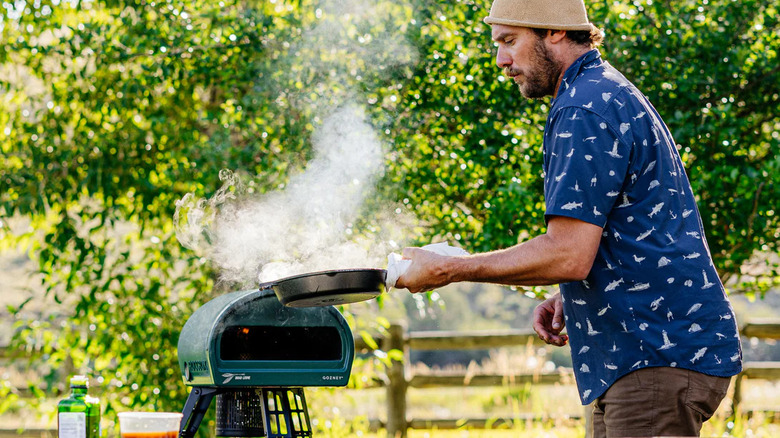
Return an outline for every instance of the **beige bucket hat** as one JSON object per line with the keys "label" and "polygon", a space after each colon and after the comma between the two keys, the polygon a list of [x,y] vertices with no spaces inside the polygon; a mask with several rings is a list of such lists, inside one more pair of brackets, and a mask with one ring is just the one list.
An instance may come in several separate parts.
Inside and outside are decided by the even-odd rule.
{"label": "beige bucket hat", "polygon": [[491,25],[496,24],[534,28],[560,30],[591,30],[592,26],[588,20],[587,14],[583,0],[494,0],[491,7],[489,16],[485,18],[484,22]]}

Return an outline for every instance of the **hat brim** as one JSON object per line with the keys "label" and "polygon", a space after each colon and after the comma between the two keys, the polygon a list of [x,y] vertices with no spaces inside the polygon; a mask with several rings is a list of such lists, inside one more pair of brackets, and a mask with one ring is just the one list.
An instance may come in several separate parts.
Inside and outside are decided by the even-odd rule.
{"label": "hat brim", "polygon": [[505,25],[518,27],[522,27],[543,29],[562,30],[589,31],[593,29],[593,25],[589,23],[573,24],[561,24],[539,23],[528,22],[515,20],[496,18],[488,16],[483,21],[490,25],[498,24],[499,25]]}

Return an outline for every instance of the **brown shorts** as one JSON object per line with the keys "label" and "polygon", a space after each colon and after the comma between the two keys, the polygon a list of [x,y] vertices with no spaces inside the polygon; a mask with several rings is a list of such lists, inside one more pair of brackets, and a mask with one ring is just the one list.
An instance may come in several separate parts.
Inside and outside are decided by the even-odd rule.
{"label": "brown shorts", "polygon": [[730,381],[729,377],[715,377],[684,369],[667,367],[651,367],[635,371],[619,379],[600,397],[594,402],[591,437],[600,438],[669,436],[698,436],[703,423],[713,415],[727,391]]}

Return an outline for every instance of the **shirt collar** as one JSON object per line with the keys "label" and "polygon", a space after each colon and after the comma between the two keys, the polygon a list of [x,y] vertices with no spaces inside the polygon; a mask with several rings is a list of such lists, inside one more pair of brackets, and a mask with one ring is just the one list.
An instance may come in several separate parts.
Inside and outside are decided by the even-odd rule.
{"label": "shirt collar", "polygon": [[602,63],[600,52],[596,49],[592,49],[579,57],[573,64],[568,67],[561,82],[561,84],[558,90],[556,100],[564,93],[575,80],[582,70]]}

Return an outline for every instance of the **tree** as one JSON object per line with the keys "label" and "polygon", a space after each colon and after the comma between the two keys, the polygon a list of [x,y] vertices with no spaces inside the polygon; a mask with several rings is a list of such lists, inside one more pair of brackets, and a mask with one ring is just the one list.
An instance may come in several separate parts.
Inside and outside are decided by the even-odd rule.
{"label": "tree", "polygon": [[[24,245],[36,260],[49,296],[70,305],[35,322],[18,319],[12,347],[36,363],[45,362],[50,373],[35,389],[48,392],[64,388],[63,366],[94,375],[106,391],[107,412],[126,407],[179,410],[185,390],[179,378],[174,345],[183,321],[206,299],[238,285],[220,281],[215,268],[176,241],[173,218],[177,201],[189,194],[206,198],[221,190],[220,170],[239,172],[247,195],[272,193],[289,182],[313,156],[312,137],[328,113],[350,101],[364,107],[370,121],[389,148],[381,187],[349,231],[376,236],[375,207],[397,200],[425,226],[409,232],[423,243],[435,238],[458,241],[473,252],[505,247],[544,231],[540,146],[548,101],[524,101],[495,67],[488,26],[481,21],[488,12],[487,1],[419,2],[220,1],[45,1],[5,5],[0,46],[0,210],[4,245]],[[739,277],[758,254],[777,254],[780,163],[778,48],[778,1],[707,1],[590,2],[590,17],[607,31],[604,55],[642,89],[665,117],[680,147],[699,201],[716,264],[725,278]],[[769,258],[762,275],[744,284],[742,290],[763,292],[776,283],[779,267]],[[18,230],[10,225],[17,218],[29,220],[31,227]]]}
{"label": "tree", "polygon": [[[606,32],[603,57],[617,67],[649,97],[672,131],[685,162],[699,205],[716,267],[735,292],[763,293],[778,283],[778,225],[780,145],[780,70],[778,60],[778,1],[678,1],[588,2],[590,19]],[[391,175],[410,210],[433,224],[428,233],[460,242],[472,250],[482,251],[515,244],[544,230],[541,179],[541,137],[548,101],[525,101],[501,75],[493,60],[488,27],[481,21],[487,13],[483,2],[461,1],[448,6],[421,7],[417,15],[425,17],[415,35],[423,54],[412,79],[402,90],[401,114],[395,120],[392,136],[400,156],[397,165],[391,167]]]}
{"label": "tree", "polygon": [[[38,393],[64,390],[69,370],[89,373],[103,386],[108,413],[123,407],[178,410],[186,394],[177,372],[176,341],[183,322],[203,301],[238,285],[219,282],[213,268],[176,241],[173,220],[176,203],[186,195],[209,196],[221,188],[220,172],[226,168],[243,174],[248,194],[270,192],[283,184],[311,158],[310,138],[326,109],[341,105],[353,94],[388,81],[388,73],[373,68],[361,55],[376,51],[375,43],[358,41],[365,35],[381,35],[389,24],[404,21],[408,8],[380,2],[369,13],[354,7],[355,25],[336,8],[315,2],[214,2],[195,1],[175,2],[45,2],[9,4],[2,20],[0,142],[4,158],[0,167],[0,210],[4,219],[2,233],[4,244],[26,246],[38,264],[48,296],[69,306],[41,316],[41,321],[18,320],[11,348],[28,357],[31,364],[47,363],[45,381],[31,384]],[[32,226],[21,229],[10,227],[15,218],[28,218]],[[310,41],[327,37],[328,47]]]}

